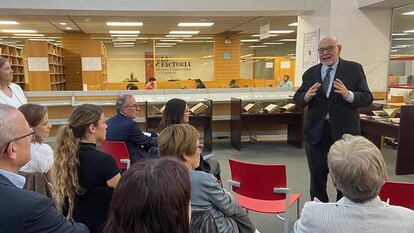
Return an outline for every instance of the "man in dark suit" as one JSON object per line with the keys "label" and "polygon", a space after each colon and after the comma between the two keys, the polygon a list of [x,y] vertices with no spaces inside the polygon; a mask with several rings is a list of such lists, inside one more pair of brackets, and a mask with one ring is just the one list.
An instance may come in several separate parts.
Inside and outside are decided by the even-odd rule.
{"label": "man in dark suit", "polygon": [[116,102],[117,115],[107,120],[106,124],[108,125],[106,132],[106,140],[111,141],[123,141],[126,145],[130,156],[131,164],[132,164],[141,159],[145,159],[148,155],[148,151],[152,155],[151,151],[156,151],[157,143],[157,138],[149,135],[145,135],[140,129],[138,123],[134,120],[137,116],[140,109],[138,104],[133,96],[129,95],[122,95]]}
{"label": "man in dark suit", "polygon": [[4,104],[0,104],[0,231],[10,233],[48,232],[65,233],[85,233],[89,231],[85,225],[68,221],[64,216],[55,211],[50,199],[40,194],[22,189],[25,182],[25,178],[17,174],[20,168],[24,166],[31,158],[31,140],[34,133],[21,113],[15,108]]}
{"label": "man in dark suit", "polygon": [[[343,60],[339,56],[342,48],[334,37],[325,37],[320,42],[318,51],[321,63],[310,68],[303,74],[303,81],[301,86],[294,95],[294,100],[296,104],[303,107],[308,106],[308,110],[305,121],[304,132],[306,140],[306,151],[310,175],[310,193],[311,199],[317,198],[321,201],[325,202],[329,201],[326,190],[327,178],[329,171],[327,164],[327,155],[330,147],[335,141],[340,139],[344,133],[356,135],[360,134],[360,125],[358,108],[368,106],[373,102],[373,97],[368,87],[365,75],[362,66],[355,62]],[[338,190],[337,198],[338,200],[343,196]]]}

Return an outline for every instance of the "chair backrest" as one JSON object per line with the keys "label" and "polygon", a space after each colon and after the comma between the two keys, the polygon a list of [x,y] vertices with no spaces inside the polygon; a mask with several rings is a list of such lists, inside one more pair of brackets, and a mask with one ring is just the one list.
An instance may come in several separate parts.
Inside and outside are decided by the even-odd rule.
{"label": "chair backrest", "polygon": [[108,153],[114,157],[120,169],[127,169],[127,164],[121,162],[121,160],[126,159],[130,159],[129,153],[125,144],[125,142],[121,141],[101,141],[101,146],[104,152]]}
{"label": "chair backrest", "polygon": [[389,201],[389,204],[406,207],[407,208],[414,210],[414,183],[396,182],[386,182],[383,186],[380,192],[380,197],[382,201]]}
{"label": "chair backrest", "polygon": [[260,164],[248,163],[230,159],[229,162],[230,166],[231,178],[232,180],[240,183],[240,188],[232,186],[233,191],[244,196],[257,199],[268,200],[278,200],[285,199],[286,195],[284,194],[277,194],[273,192],[274,188],[287,188],[286,170],[286,166],[282,164]]}

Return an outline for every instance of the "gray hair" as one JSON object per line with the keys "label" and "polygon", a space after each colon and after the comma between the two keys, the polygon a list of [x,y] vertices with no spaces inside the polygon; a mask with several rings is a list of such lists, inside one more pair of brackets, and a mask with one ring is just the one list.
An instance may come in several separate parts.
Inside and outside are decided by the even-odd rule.
{"label": "gray hair", "polygon": [[4,104],[0,104],[0,150],[1,156],[5,148],[6,144],[8,143],[15,138],[16,135],[15,135],[19,127],[10,116],[12,112],[18,111],[17,109],[9,105]]}
{"label": "gray hair", "polygon": [[331,176],[336,185],[337,189],[341,191],[344,196],[357,203],[364,203],[374,198],[378,195],[387,175],[385,162],[379,149],[367,139],[361,136],[353,136],[346,133],[341,140],[336,141],[330,149],[328,156],[328,164]]}
{"label": "gray hair", "polygon": [[119,97],[116,101],[116,106],[115,104],[117,112],[118,113],[120,113],[123,107],[125,107],[127,99],[130,97],[133,98],[133,96],[131,95],[123,95]]}

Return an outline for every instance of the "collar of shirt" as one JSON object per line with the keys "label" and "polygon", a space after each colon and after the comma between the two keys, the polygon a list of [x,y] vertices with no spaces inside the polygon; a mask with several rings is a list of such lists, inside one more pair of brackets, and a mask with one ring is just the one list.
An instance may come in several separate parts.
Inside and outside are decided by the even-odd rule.
{"label": "collar of shirt", "polygon": [[337,67],[338,67],[339,59],[338,59],[335,64],[334,64],[330,67],[328,65],[324,64],[322,64],[321,70],[322,78],[324,77],[329,67],[330,68],[332,68],[331,75],[332,78],[332,74],[335,73],[336,73]]}
{"label": "collar of shirt", "polygon": [[337,205],[350,206],[356,206],[368,208],[378,207],[380,206],[389,205],[386,203],[381,201],[381,200],[379,196],[376,197],[364,203],[358,203],[354,202],[346,197],[341,198],[337,203]]}
{"label": "collar of shirt", "polygon": [[2,169],[0,169],[0,174],[4,176],[10,181],[17,187],[21,189],[23,189],[25,182],[25,177],[22,176],[15,173],[10,172]]}

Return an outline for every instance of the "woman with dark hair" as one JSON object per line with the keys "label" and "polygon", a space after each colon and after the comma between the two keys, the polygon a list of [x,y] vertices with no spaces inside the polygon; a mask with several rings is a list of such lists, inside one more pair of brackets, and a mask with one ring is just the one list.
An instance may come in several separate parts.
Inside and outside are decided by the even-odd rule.
{"label": "woman with dark hair", "polygon": [[205,89],[206,87],[204,83],[199,79],[196,79],[194,80],[196,84],[196,89]]}
{"label": "woman with dark hair", "polygon": [[54,188],[54,194],[57,210],[67,216],[68,220],[73,218],[76,222],[84,223],[89,228],[90,232],[100,232],[103,224],[106,218],[106,214],[109,206],[113,188],[116,187],[121,177],[116,162],[112,156],[96,149],[96,142],[105,140],[106,130],[107,126],[105,122],[105,117],[102,109],[95,105],[89,104],[84,104],[75,108],[70,115],[68,125],[61,127],[57,136],[57,142],[55,148],[55,158],[52,170],[52,181]]}
{"label": "woman with dark hair", "polygon": [[27,102],[26,98],[23,91],[19,85],[12,83],[13,79],[13,74],[14,72],[11,67],[9,60],[1,56],[0,57],[0,103],[5,104],[7,104],[13,106],[17,108],[24,104],[28,103]]}
{"label": "woman with dark hair", "polygon": [[234,79],[232,79],[229,83],[229,88],[239,88],[238,84],[237,86],[237,81]]}
{"label": "woman with dark hair", "polygon": [[129,83],[126,88],[128,89],[126,90],[138,90],[138,86],[137,86],[134,84],[133,83]]}
{"label": "woman with dark hair", "polygon": [[102,233],[188,233],[191,214],[190,197],[191,199],[191,183],[187,168],[178,160],[165,158],[142,161],[135,164],[124,173],[113,195],[107,220]]}
{"label": "woman with dark hair", "polygon": [[[184,100],[176,98],[173,98],[166,103],[164,113],[160,123],[160,130],[161,130],[171,125],[186,123],[189,123],[190,111],[188,106]],[[211,158],[207,160],[209,161],[204,160],[202,155],[200,153],[200,164],[196,170],[204,171],[212,174],[219,180],[221,180],[220,171],[220,165],[217,160]]]}
{"label": "woman with dark hair", "polygon": [[19,111],[22,112],[27,121],[32,129],[36,132],[32,138],[31,149],[31,153],[32,159],[24,166],[19,170],[23,172],[32,173],[37,172],[46,173],[49,179],[51,178],[51,170],[53,163],[54,153],[52,148],[47,144],[42,142],[49,136],[49,134],[51,127],[48,117],[47,108],[43,106],[35,104],[26,104],[19,107]]}

